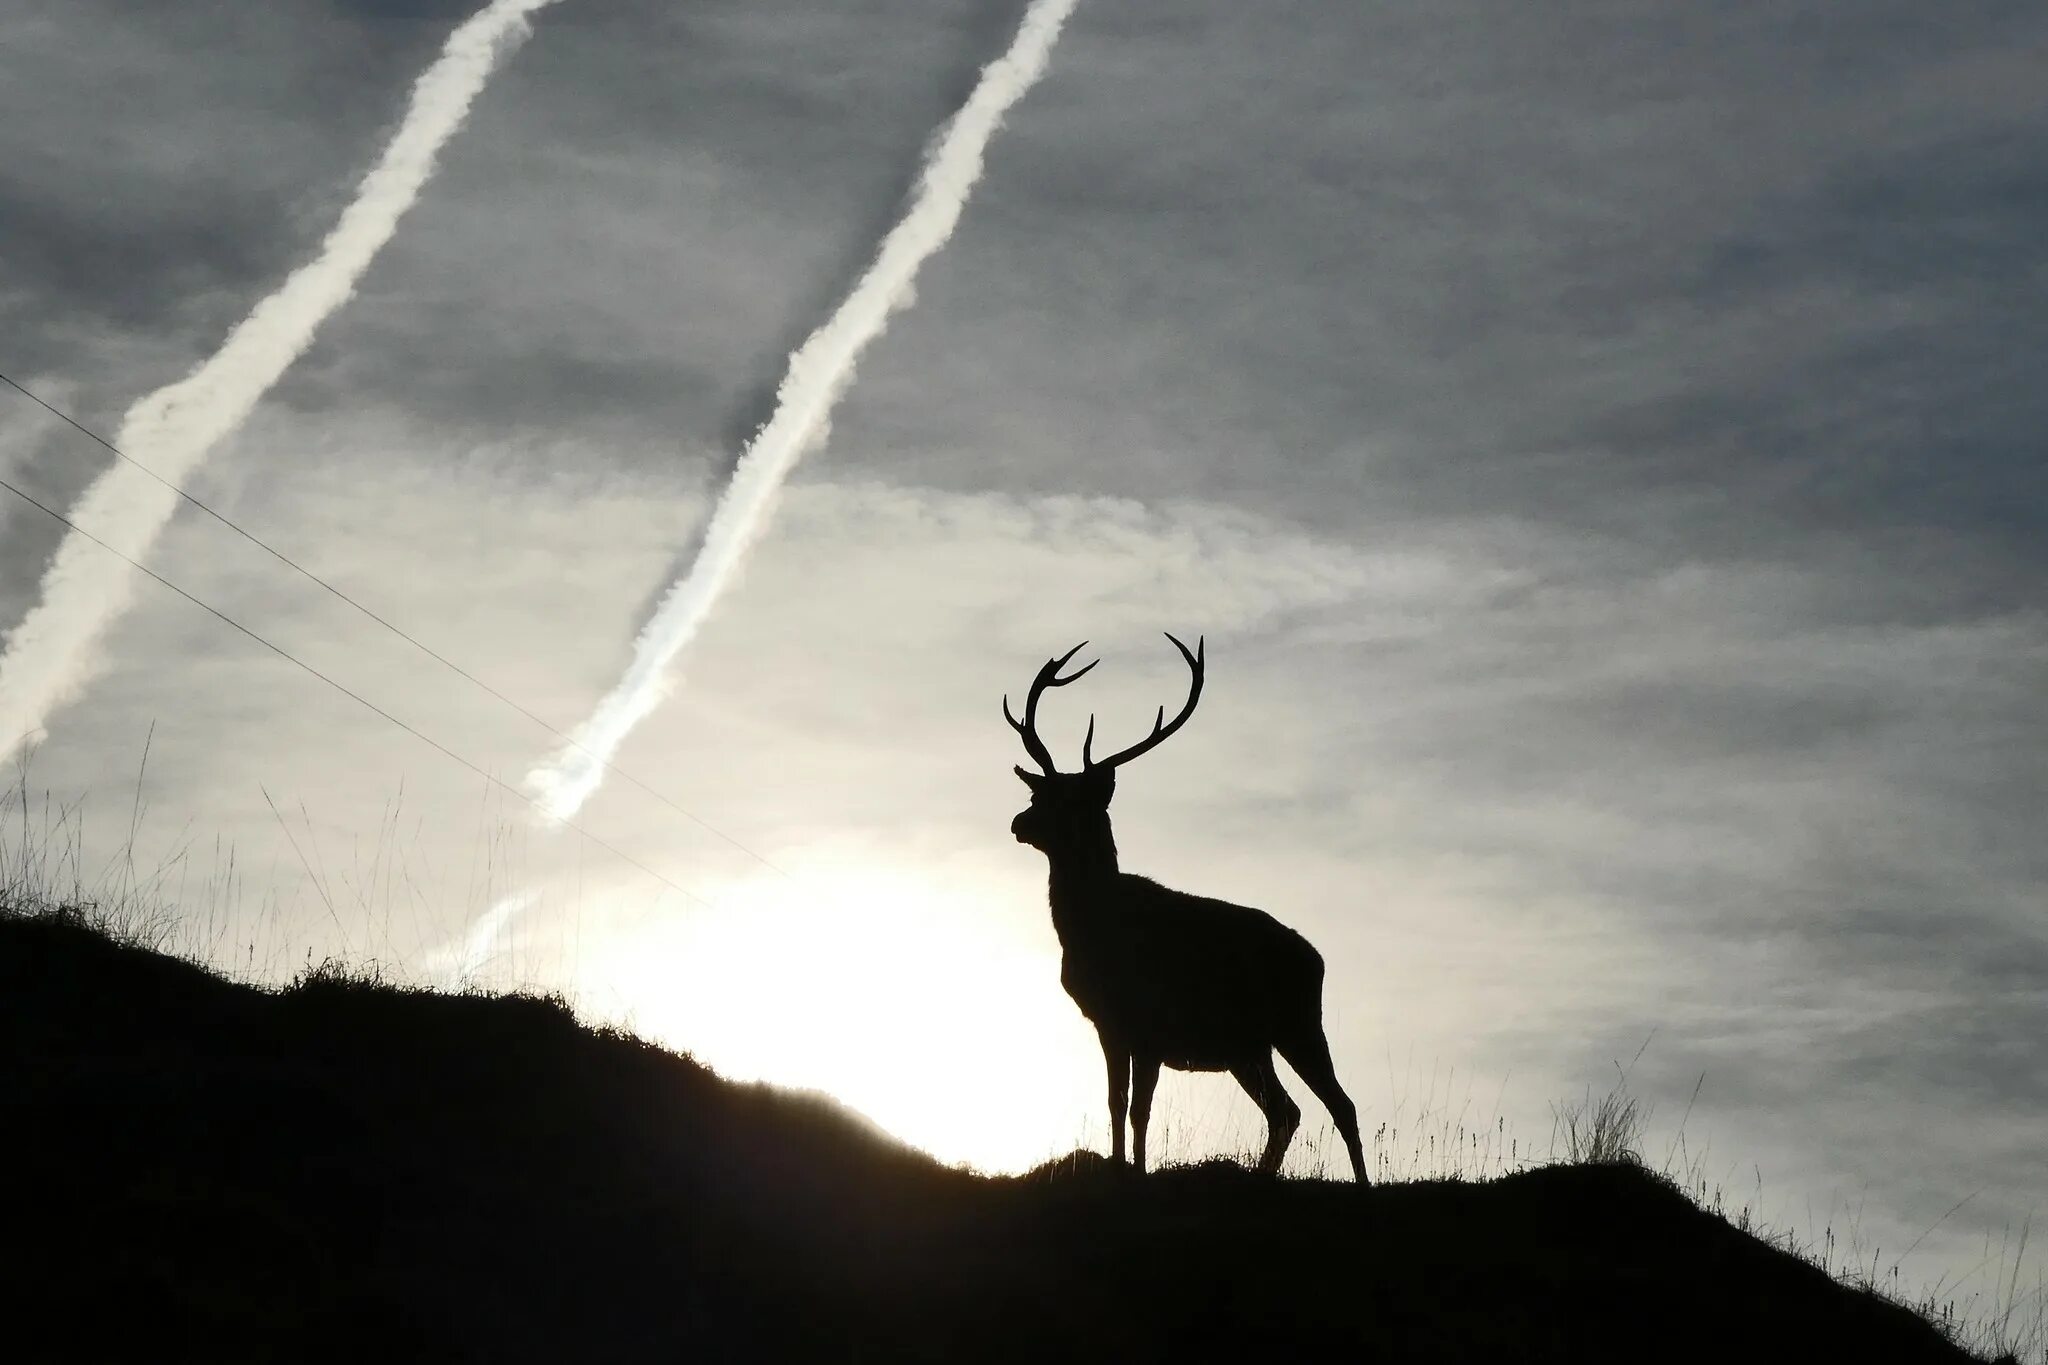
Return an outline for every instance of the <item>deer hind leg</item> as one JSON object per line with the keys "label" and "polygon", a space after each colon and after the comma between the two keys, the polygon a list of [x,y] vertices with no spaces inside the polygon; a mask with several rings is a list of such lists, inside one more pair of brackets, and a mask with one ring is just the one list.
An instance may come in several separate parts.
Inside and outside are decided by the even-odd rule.
{"label": "deer hind leg", "polygon": [[1158,1060],[1133,1057],[1132,1062],[1131,1108],[1130,1113],[1133,1155],[1136,1172],[1142,1175],[1146,1169],[1146,1147],[1150,1113],[1161,1064]]}
{"label": "deer hind leg", "polygon": [[1111,1133],[1112,1160],[1121,1165],[1125,1159],[1125,1120],[1131,1060],[1129,1054],[1105,1035],[1099,1035],[1107,1071],[1109,1120]]}
{"label": "deer hind leg", "polygon": [[1370,1184],[1366,1170],[1355,1107],[1336,1077],[1325,1034],[1318,1021],[1312,1032],[1298,1040],[1280,1045],[1280,1053],[1329,1111],[1345,1144],[1356,1182],[1362,1185]]}
{"label": "deer hind leg", "polygon": [[1275,1070],[1270,1052],[1263,1052],[1257,1060],[1233,1068],[1231,1073],[1259,1106],[1268,1121],[1268,1136],[1266,1148],[1258,1166],[1259,1172],[1269,1174],[1277,1171],[1300,1122],[1301,1110],[1284,1089]]}

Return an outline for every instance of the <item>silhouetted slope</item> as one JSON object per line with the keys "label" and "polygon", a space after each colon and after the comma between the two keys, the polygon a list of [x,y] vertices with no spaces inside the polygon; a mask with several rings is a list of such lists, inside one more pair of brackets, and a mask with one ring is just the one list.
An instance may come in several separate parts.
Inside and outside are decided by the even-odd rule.
{"label": "silhouetted slope", "polygon": [[1427,1184],[1373,1188],[1262,1179],[1222,1163],[1131,1180],[1083,1153],[1016,1180],[988,1180],[941,1168],[823,1100],[724,1082],[692,1062],[620,1034],[590,1032],[545,1000],[440,996],[326,978],[267,995],[55,920],[0,919],[0,1126],[7,1148],[5,1319],[0,1356],[28,1359],[845,1360],[1340,1358],[1402,1361],[1663,1359],[1967,1360],[1923,1321],[1740,1233],[1654,1178],[1629,1168],[1551,1168],[1485,1185]]}

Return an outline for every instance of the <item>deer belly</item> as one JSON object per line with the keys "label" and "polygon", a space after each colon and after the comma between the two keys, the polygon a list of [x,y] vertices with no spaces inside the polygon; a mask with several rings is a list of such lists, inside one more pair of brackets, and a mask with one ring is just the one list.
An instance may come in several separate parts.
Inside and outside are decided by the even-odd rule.
{"label": "deer belly", "polygon": [[1105,977],[1069,959],[1062,972],[1062,984],[1086,1017],[1112,1042],[1138,1056],[1153,1058],[1173,1069],[1192,1071],[1224,1071],[1264,1054],[1270,1048],[1272,1031],[1229,992],[1182,989],[1170,980]]}

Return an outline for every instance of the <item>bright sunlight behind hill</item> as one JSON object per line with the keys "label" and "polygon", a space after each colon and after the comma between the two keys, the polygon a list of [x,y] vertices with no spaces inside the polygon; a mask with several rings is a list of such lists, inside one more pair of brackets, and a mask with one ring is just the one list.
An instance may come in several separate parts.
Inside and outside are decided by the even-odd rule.
{"label": "bright sunlight behind hill", "polygon": [[[823,1089],[934,1156],[996,1172],[1026,1169],[1077,1138],[1099,1104],[1099,1059],[1092,1037],[1058,985],[1059,961],[1049,931],[1042,941],[994,933],[984,911],[997,893],[849,859],[795,879],[766,874],[719,892],[716,910],[693,909],[626,927],[586,954],[581,971],[591,999],[622,999],[636,1029],[688,1052],[727,1076]],[[1048,1118],[1071,1115],[1064,1132],[1049,1137]]]}

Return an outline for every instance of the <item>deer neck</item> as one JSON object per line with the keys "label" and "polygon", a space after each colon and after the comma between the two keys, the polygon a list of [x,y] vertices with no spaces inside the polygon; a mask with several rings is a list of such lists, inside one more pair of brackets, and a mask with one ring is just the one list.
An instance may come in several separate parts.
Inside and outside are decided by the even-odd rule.
{"label": "deer neck", "polygon": [[1065,943],[1070,931],[1084,924],[1097,909],[1120,874],[1117,851],[1106,811],[1100,821],[1048,851],[1050,868],[1049,897],[1055,929]]}

